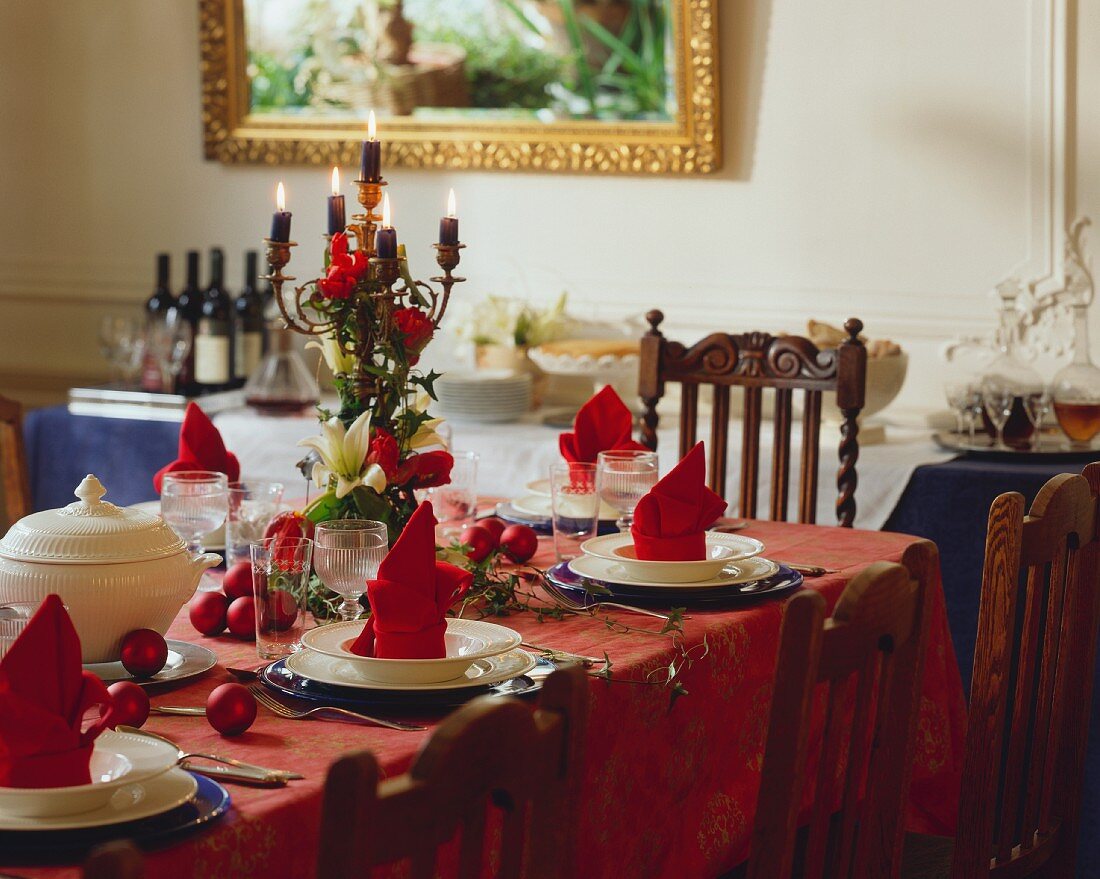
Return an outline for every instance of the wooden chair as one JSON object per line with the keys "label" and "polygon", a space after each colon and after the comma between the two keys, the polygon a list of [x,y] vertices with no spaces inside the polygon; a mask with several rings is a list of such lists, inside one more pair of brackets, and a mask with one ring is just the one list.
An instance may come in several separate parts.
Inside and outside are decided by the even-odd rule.
{"label": "wooden chair", "polygon": [[1073,877],[1079,828],[1082,779],[1088,732],[1100,607],[1097,497],[1100,492],[1100,463],[1087,465],[1082,475],[1060,474],[1043,486],[1025,517],[1023,497],[1017,493],[1002,494],[993,502],[989,516],[957,835],[954,840],[913,836],[908,840],[903,876],[966,879],[985,877]]}
{"label": "wooden chair", "polygon": [[[925,592],[939,562],[935,545],[922,540],[908,549],[901,565],[882,562],[871,565],[848,584],[829,620],[825,616],[825,601],[819,593],[808,589],[791,598],[784,613],[774,693],[747,872],[748,879],[894,876],[901,859],[910,768],[920,697],[920,672],[925,630]],[[812,714],[825,694],[825,723],[816,778],[812,781],[812,810],[808,828],[800,832],[797,825],[808,781],[806,770]],[[844,710],[854,694],[854,710]]]}
{"label": "wooden chair", "polygon": [[0,519],[0,529],[4,529],[31,511],[31,495],[23,435],[23,412],[21,404],[13,400],[0,396],[0,499],[4,506]]}
{"label": "wooden chair", "polygon": [[713,333],[689,348],[665,339],[659,328],[665,316],[657,309],[646,314],[650,328],[641,341],[639,392],[645,406],[641,441],[652,450],[657,448],[658,403],[669,381],[682,384],[679,457],[683,457],[696,441],[699,385],[713,385],[713,406],[708,483],[713,490],[725,497],[731,385],[743,387],[743,425],[739,515],[756,518],[760,441],[764,388],[774,389],[774,434],[770,518],[786,521],[788,504],[793,391],[804,391],[799,508],[799,522],[815,522],[822,391],[835,391],[844,419],[840,432],[837,514],[841,526],[851,526],[855,516],[856,464],[858,457],[858,416],[864,404],[866,377],[866,350],[859,338],[864,325],[853,317],[844,324],[848,337],[838,348],[821,350],[805,338],[794,336],[775,337],[761,332],[738,334]]}
{"label": "wooden chair", "polygon": [[118,840],[101,845],[92,850],[84,864],[83,873],[84,879],[141,879],[144,875],[144,862],[140,850],[130,842],[125,840]]}
{"label": "wooden chair", "polygon": [[411,879],[430,879],[436,875],[437,848],[461,833],[457,875],[461,879],[481,878],[487,856],[486,828],[491,810],[503,823],[493,875],[502,879],[569,879],[583,874],[575,865],[574,838],[578,828],[580,767],[588,698],[587,678],[579,666],[554,672],[547,678],[536,710],[515,699],[484,697],[472,701],[444,720],[432,735],[407,774],[383,781],[375,758],[367,751],[341,758],[329,771],[324,792],[318,874],[326,879],[365,879],[373,866],[408,860]]}

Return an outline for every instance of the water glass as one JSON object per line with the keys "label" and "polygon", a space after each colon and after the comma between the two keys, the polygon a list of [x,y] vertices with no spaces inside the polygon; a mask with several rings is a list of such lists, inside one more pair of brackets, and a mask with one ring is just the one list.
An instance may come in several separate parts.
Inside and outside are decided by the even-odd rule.
{"label": "water glass", "polygon": [[996,448],[1000,450],[1008,449],[1004,441],[1004,429],[1015,403],[1015,390],[1005,383],[988,380],[982,383],[981,394],[986,413],[994,427],[996,431]]}
{"label": "water glass", "polygon": [[250,549],[252,567],[256,622],[256,644],[259,657],[265,659],[277,659],[298,651],[305,626],[312,556],[314,541],[306,538],[270,537],[251,544]]}
{"label": "water glass", "polygon": [[367,590],[367,581],[376,577],[378,569],[388,550],[388,530],[384,523],[372,520],[354,519],[340,519],[321,523],[316,527],[313,563],[318,576],[327,588],[343,597],[343,602],[338,609],[341,619],[348,621],[356,619],[363,608],[358,600]]}
{"label": "water glass", "polygon": [[432,488],[427,491],[427,498],[432,502],[436,519],[442,524],[451,526],[450,531],[460,530],[463,523],[473,518],[477,508],[477,471],[479,456],[473,452],[452,452],[454,463],[449,484]]}
{"label": "water glass", "polygon": [[945,387],[945,394],[947,401],[955,416],[956,422],[956,434],[960,437],[964,434],[970,408],[970,401],[971,385],[967,382],[949,382]]}
{"label": "water glass", "polygon": [[[188,551],[194,555],[203,552],[202,537],[220,527],[225,521],[228,509],[228,479],[225,474],[209,471],[180,471],[164,475],[161,490],[161,515],[173,530],[187,543]],[[207,591],[219,588],[217,583],[209,575],[204,575],[199,586],[200,590]]]}
{"label": "water glass", "polygon": [[281,483],[259,481],[229,482],[228,491],[228,511],[225,533],[227,567],[242,561],[249,561],[251,544],[262,539],[267,526],[279,510],[284,489]]}
{"label": "water glass", "polygon": [[18,638],[40,605],[41,601],[11,602],[0,605],[0,659],[4,656]]}
{"label": "water glass", "polygon": [[590,463],[559,463],[550,466],[550,479],[553,533],[556,555],[559,562],[578,558],[582,553],[580,546],[597,534],[600,499],[596,489],[597,466]]}
{"label": "water glass", "polygon": [[638,503],[658,481],[658,458],[656,452],[636,450],[614,450],[599,452],[597,460],[596,487],[601,499],[621,513],[616,523],[621,532],[629,531],[632,524],[634,511]]}

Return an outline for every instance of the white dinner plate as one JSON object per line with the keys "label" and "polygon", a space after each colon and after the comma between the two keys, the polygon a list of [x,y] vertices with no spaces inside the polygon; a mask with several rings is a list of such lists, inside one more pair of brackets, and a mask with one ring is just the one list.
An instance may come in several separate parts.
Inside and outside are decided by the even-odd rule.
{"label": "white dinner plate", "polygon": [[390,659],[360,656],[351,652],[350,647],[364,629],[366,621],[350,621],[321,626],[306,633],[302,640],[305,647],[324,655],[356,664],[364,677],[378,683],[400,685],[452,682],[461,678],[475,661],[511,651],[520,645],[522,638],[517,632],[506,627],[484,621],[448,618],[445,638],[447,657],[422,659]]}
{"label": "white dinner plate", "polygon": [[728,565],[715,577],[707,580],[681,583],[656,582],[646,578],[635,578],[619,563],[591,556],[582,556],[568,562],[568,567],[579,576],[620,585],[650,587],[657,589],[701,589],[730,586],[766,578],[778,572],[779,563],[760,557],[753,557]]}
{"label": "white dinner plate", "polygon": [[457,689],[495,685],[527,673],[536,663],[535,657],[520,649],[495,656],[477,660],[468,668],[464,677],[446,682],[423,684],[384,684],[363,675],[361,664],[338,659],[309,649],[305,649],[286,657],[286,667],[296,674],[308,679],[327,684],[363,689],[406,692],[410,693]]}
{"label": "white dinner plate", "polygon": [[19,817],[0,812],[0,830],[41,831],[85,829],[133,821],[163,813],[190,801],[195,795],[198,785],[194,777],[183,769],[172,769],[143,783],[126,785],[116,790],[108,803],[94,810],[75,815],[29,818]]}
{"label": "white dinner plate", "polygon": [[[225,534],[224,524],[214,531],[204,536],[202,544],[205,551],[225,551]],[[130,508],[160,516],[160,500],[154,500],[130,505]]]}
{"label": "white dinner plate", "polygon": [[525,487],[529,494],[543,496],[547,498],[551,497],[551,484],[549,479],[540,479],[529,482]]}
{"label": "white dinner plate", "polygon": [[[529,516],[550,519],[552,515],[552,501],[549,495],[544,496],[536,494],[532,494],[511,501],[511,505],[516,511]],[[617,511],[601,500],[599,515],[600,520],[607,521],[614,521],[617,517]]]}

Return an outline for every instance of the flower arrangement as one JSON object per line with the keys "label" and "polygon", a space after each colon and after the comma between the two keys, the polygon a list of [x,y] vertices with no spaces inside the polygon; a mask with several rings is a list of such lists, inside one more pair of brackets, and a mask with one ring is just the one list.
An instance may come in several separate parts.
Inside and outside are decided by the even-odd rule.
{"label": "flower arrangement", "polygon": [[558,338],[567,328],[568,320],[566,313],[567,294],[563,292],[552,306],[539,308],[522,299],[490,295],[469,307],[464,321],[454,329],[458,336],[476,345],[506,345],[518,348],[533,347]]}

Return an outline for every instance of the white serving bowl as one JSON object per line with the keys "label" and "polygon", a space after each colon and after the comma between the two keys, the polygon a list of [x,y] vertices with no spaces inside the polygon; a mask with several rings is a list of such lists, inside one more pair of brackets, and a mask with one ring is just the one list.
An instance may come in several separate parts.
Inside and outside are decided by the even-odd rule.
{"label": "white serving bowl", "polygon": [[354,663],[357,669],[364,677],[382,684],[413,685],[439,683],[462,678],[475,661],[505,653],[518,647],[522,641],[521,635],[509,628],[477,620],[448,619],[445,637],[447,657],[431,659],[390,659],[359,656],[348,649],[362,632],[366,622],[354,621],[327,625],[308,631],[303,637],[303,646],[320,654]]}
{"label": "white serving bowl", "polygon": [[90,473],[75,491],[78,501],[64,508],[31,514],[12,526],[0,543],[0,602],[41,602],[49,594],[58,594],[66,606],[81,641],[83,663],[116,662],[123,636],[136,628],[150,628],[163,635],[185,602],[193,595],[203,572],[221,563],[221,556],[208,552],[192,558],[183,542],[160,517],[134,509],[123,509],[102,500],[106,489]]}
{"label": "white serving bowl", "polygon": [[621,564],[629,575],[637,580],[656,583],[689,583],[713,579],[730,563],[759,555],[765,547],[761,542],[748,537],[720,532],[706,532],[706,557],[701,560],[675,561],[643,560],[637,557],[632,534],[614,534],[597,537],[584,542],[580,548],[585,554]]}
{"label": "white serving bowl", "polygon": [[0,787],[0,814],[32,818],[42,818],[77,814],[100,808],[108,802],[118,787],[130,783],[131,762],[125,755],[97,747],[93,751],[90,762],[91,784],[46,788],[20,788]]}

